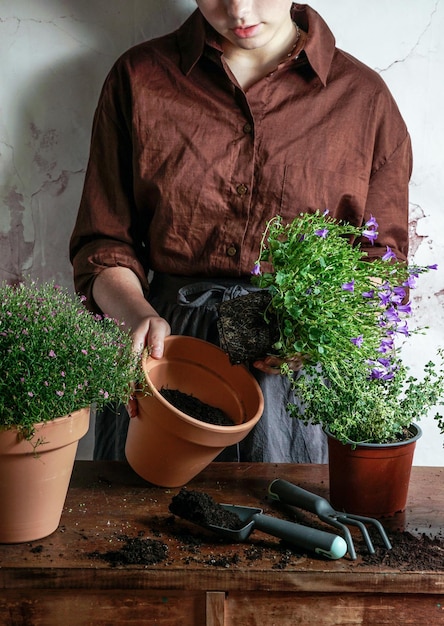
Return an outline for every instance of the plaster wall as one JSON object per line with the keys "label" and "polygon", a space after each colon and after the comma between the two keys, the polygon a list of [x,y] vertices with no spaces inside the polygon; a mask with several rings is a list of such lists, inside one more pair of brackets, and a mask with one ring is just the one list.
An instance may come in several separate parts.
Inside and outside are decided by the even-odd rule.
{"label": "plaster wall", "polygon": [[[102,83],[110,67],[119,54],[135,43],[169,31],[181,23],[195,7],[193,0],[13,0],[0,0],[0,280],[15,280],[25,276],[55,281],[72,289],[71,268],[68,259],[67,244],[75,219],[87,162],[92,117]],[[336,35],[338,45],[371,66],[383,76],[395,97],[412,135],[414,154],[414,168],[410,189],[411,260],[421,264],[440,263],[439,270],[423,277],[413,299],[415,320],[418,325],[429,327],[427,334],[411,337],[402,348],[413,373],[420,372],[424,363],[433,356],[438,345],[444,345],[444,195],[441,187],[444,170],[444,117],[442,113],[444,54],[444,0],[336,0],[313,0],[312,6],[321,13]],[[420,423],[425,434],[416,447],[415,463],[422,465],[444,465],[444,437],[440,436],[431,414]],[[91,442],[88,438],[82,443],[81,454],[88,456]]]}

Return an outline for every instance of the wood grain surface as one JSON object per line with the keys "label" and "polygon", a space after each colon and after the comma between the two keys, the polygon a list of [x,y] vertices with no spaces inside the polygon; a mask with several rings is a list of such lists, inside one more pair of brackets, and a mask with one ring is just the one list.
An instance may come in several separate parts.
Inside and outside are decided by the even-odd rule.
{"label": "wood grain surface", "polygon": [[[366,564],[362,557],[367,549],[353,529],[358,558],[354,562],[348,556],[336,561],[330,561],[304,551],[288,550],[275,538],[254,530],[246,542],[236,544],[224,542],[212,533],[171,515],[167,507],[178,490],[151,486],[133,472],[126,463],[78,461],[75,466],[59,529],[50,536],[30,544],[0,545],[0,625],[67,626],[137,624],[159,624],[163,626],[256,626],[301,624],[305,626],[411,624],[436,626],[444,623],[444,555],[442,571],[425,571]],[[268,514],[334,531],[311,515],[270,501],[267,496],[267,486],[274,478],[283,478],[328,498],[328,473],[325,465],[213,463],[186,487],[209,493],[217,502],[259,507]],[[417,535],[442,536],[444,528],[444,468],[413,467],[408,503],[405,513],[383,523],[387,530],[400,529]],[[96,555],[119,549],[125,537],[151,538],[163,542],[168,548],[166,561],[152,565],[129,565],[114,567]]]}

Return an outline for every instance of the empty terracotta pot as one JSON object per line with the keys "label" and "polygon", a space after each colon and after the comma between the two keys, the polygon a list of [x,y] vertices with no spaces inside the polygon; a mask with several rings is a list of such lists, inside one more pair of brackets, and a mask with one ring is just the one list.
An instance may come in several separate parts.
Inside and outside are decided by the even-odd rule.
{"label": "empty terracotta pot", "polygon": [[[249,371],[243,365],[232,365],[228,357],[220,348],[200,339],[183,336],[171,336],[166,339],[163,359],[146,358],[143,365],[145,373],[152,395],[138,395],[139,416],[130,420],[125,450],[127,459],[132,468],[143,478],[153,484],[166,487],[176,487],[184,485],[208,465],[226,447],[239,442],[250,432],[262,415],[264,403],[260,387]],[[220,409],[233,421],[234,426],[222,426],[205,423],[184,413],[165,400],[159,392],[163,387],[180,391],[193,396],[202,402]]]}
{"label": "empty terracotta pot", "polygon": [[59,524],[73,468],[78,442],[87,433],[90,417],[90,408],[85,408],[70,415],[36,425],[34,437],[30,441],[19,438],[17,429],[0,430],[0,543],[18,543],[36,540],[48,536],[56,530]]}

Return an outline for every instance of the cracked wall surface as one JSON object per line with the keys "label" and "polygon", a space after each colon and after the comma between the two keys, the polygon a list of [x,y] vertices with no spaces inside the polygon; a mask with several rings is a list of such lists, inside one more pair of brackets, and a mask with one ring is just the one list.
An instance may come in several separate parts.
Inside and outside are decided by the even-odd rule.
{"label": "cracked wall surface", "polygon": [[[195,7],[193,0],[43,0],[34,3],[27,0],[0,0],[0,215],[0,280],[16,281],[26,276],[55,281],[72,289],[71,268],[68,259],[68,241],[75,219],[85,172],[92,119],[100,88],[113,61],[128,47],[142,40],[167,32],[180,24]],[[313,0],[310,5],[322,14],[336,36],[338,45],[378,71],[390,87],[410,130],[414,152],[414,168],[410,188],[410,260],[422,264],[440,263],[440,269],[423,277],[413,299],[415,322],[429,327],[427,334],[410,338],[403,347],[405,358],[414,373],[421,371],[423,363],[433,356],[436,346],[444,344],[444,196],[442,188],[444,169],[444,118],[442,114],[444,55],[444,0],[339,0]],[[415,464],[443,465],[444,451],[433,418],[421,421],[425,433],[417,447]]]}

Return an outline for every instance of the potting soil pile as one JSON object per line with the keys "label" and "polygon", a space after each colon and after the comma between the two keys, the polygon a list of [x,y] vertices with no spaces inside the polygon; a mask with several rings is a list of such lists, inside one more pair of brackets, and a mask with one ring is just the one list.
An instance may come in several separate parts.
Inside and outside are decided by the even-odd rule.
{"label": "potting soil pile", "polygon": [[173,514],[202,526],[213,525],[227,529],[234,530],[238,530],[244,526],[244,524],[236,513],[226,510],[219,504],[208,494],[193,490],[189,490],[182,488],[178,494],[172,498],[169,509]]}

